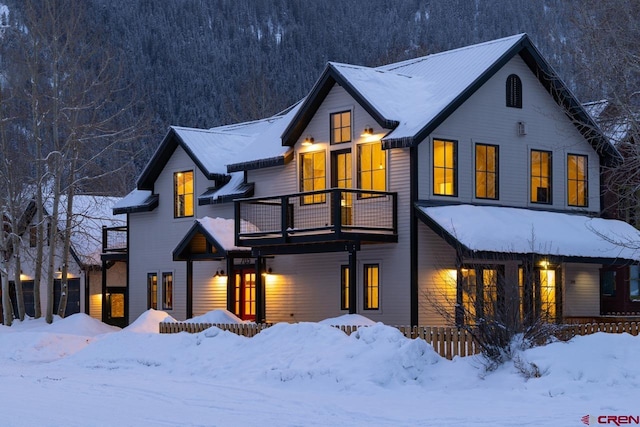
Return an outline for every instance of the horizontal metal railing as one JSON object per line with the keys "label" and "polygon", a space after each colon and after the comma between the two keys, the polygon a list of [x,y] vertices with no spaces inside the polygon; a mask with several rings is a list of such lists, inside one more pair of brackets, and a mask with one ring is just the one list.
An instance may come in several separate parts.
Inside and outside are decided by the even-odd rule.
{"label": "horizontal metal railing", "polygon": [[235,204],[236,226],[236,244],[241,245],[250,241],[254,244],[262,239],[287,243],[296,238],[325,235],[326,240],[337,240],[357,234],[364,237],[368,236],[375,240],[384,240],[385,236],[397,236],[397,193],[364,190],[335,188],[327,190],[237,200]]}

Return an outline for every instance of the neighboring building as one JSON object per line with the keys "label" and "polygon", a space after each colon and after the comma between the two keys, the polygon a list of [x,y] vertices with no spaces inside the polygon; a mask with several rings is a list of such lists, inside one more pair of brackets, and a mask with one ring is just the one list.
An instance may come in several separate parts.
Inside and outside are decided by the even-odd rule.
{"label": "neighboring building", "polygon": [[137,188],[114,206],[114,214],[128,214],[128,313],[131,320],[150,307],[166,311],[181,320],[215,309],[228,309],[244,319],[269,322],[314,321],[347,313],[360,313],[376,321],[397,325],[435,325],[464,321],[454,306],[465,307],[477,314],[496,309],[515,294],[512,310],[521,317],[533,316],[554,319],[600,316],[601,269],[614,265],[636,263],[639,255],[615,241],[639,241],[640,234],[625,222],[600,219],[600,167],[620,161],[620,156],[525,35],[519,35],[376,68],[329,63],[306,98],[286,111],[267,119],[204,130],[172,127],[138,179]]}
{"label": "neighboring building", "polygon": [[[624,103],[612,100],[602,100],[583,104],[586,109],[624,159],[619,165],[604,170],[602,174],[604,189],[603,194],[604,216],[625,221],[637,228],[640,227],[640,155],[638,143],[640,132],[640,93],[636,92]],[[609,277],[601,288],[601,314],[605,315],[632,314],[640,316],[640,273],[637,265],[612,267],[604,270],[603,274]]]}
{"label": "neighboring building", "polygon": [[[71,246],[68,269],[68,294],[66,315],[82,312],[102,321],[102,265],[101,260],[103,227],[126,226],[124,216],[114,216],[111,209],[117,198],[99,196],[78,195],[74,196],[72,224]],[[34,316],[34,286],[36,250],[36,211],[35,202],[30,202],[25,210],[24,230],[21,230],[20,267],[26,315]],[[63,257],[63,237],[59,233],[54,264],[56,271],[54,278],[54,315],[57,311],[60,298]],[[40,301],[43,315],[47,304],[48,296],[46,290],[45,276],[48,263],[48,240],[44,252],[42,281],[40,285]],[[126,286],[126,269],[121,266],[116,266],[109,276],[112,281],[122,286]],[[63,230],[67,216],[66,209],[66,196],[60,201],[58,230]],[[44,217],[48,228],[52,226],[51,215],[52,203],[45,203]],[[11,262],[9,271],[10,287],[14,290],[14,278],[15,264]],[[17,309],[15,295],[11,295],[14,305],[14,313]],[[126,241],[120,240],[119,247],[126,247]]]}

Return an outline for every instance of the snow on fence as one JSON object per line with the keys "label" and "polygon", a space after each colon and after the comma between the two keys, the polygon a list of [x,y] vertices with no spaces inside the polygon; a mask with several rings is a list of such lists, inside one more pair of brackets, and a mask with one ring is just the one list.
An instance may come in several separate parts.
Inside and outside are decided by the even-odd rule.
{"label": "snow on fence", "polygon": [[[425,327],[395,326],[406,338],[421,338],[431,345],[438,354],[448,359],[458,356],[462,357],[480,353],[480,348],[468,331],[454,327]],[[248,337],[253,337],[263,330],[271,326],[271,324],[222,324],[178,322],[160,322],[159,327],[159,333],[177,333],[181,332],[198,333],[214,326],[220,329]],[[561,325],[556,336],[562,340],[568,340],[575,336],[587,335],[599,332],[612,333],[628,333],[635,336],[640,335],[640,322],[621,322],[617,323],[596,323]],[[335,327],[349,335],[357,330],[360,326],[343,325]]]}

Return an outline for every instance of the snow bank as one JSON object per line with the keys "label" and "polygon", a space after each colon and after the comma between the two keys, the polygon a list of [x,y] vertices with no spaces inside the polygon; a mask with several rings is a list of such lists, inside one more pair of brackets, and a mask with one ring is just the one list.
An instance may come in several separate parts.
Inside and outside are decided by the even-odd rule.
{"label": "snow bank", "polygon": [[200,316],[197,316],[187,320],[184,322],[193,323],[202,323],[225,324],[229,324],[252,323],[250,322],[244,321],[236,316],[236,315],[227,310],[218,309],[220,310],[216,310],[210,311]]}
{"label": "snow bank", "polygon": [[149,309],[143,313],[131,324],[123,329],[125,331],[139,333],[159,333],[159,322],[175,322],[176,320],[165,312],[153,309]]}
{"label": "snow bank", "polygon": [[364,316],[357,314],[347,314],[341,316],[325,319],[317,323],[326,325],[337,326],[369,326],[377,323]]}

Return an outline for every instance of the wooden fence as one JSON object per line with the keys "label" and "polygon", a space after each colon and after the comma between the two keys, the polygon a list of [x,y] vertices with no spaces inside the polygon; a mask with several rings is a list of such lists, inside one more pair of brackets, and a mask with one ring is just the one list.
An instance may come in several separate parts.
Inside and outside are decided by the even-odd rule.
{"label": "wooden fence", "polygon": [[[424,340],[431,345],[438,354],[448,359],[452,359],[456,356],[467,356],[479,353],[480,348],[468,331],[453,327],[423,327],[395,326],[405,337],[412,339],[419,338]],[[182,332],[197,333],[214,326],[222,330],[228,331],[243,336],[252,337],[271,326],[271,324],[223,324],[176,322],[167,323],[161,322],[159,326],[159,333],[177,333]],[[562,340],[567,340],[575,336],[588,335],[598,332],[613,333],[628,333],[635,336],[640,335],[640,322],[620,322],[618,323],[603,323],[569,324],[559,326],[557,337]],[[360,326],[343,326],[335,326],[349,335],[356,331]]]}

